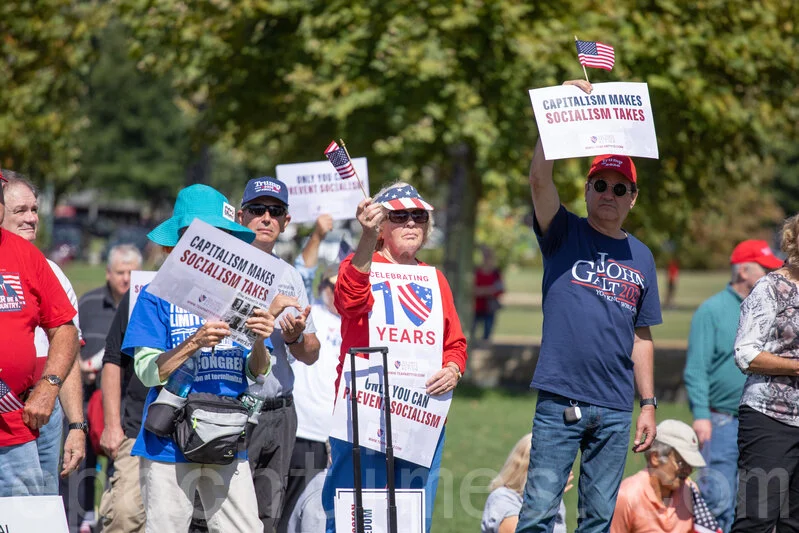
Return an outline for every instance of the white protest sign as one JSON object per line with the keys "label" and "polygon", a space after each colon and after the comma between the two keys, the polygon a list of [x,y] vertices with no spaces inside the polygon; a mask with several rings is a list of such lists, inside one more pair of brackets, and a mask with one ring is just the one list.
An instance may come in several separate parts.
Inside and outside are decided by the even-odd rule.
{"label": "white protest sign", "polygon": [[131,272],[130,284],[129,317],[132,313],[140,293],[145,286],[152,282],[158,271],[147,271],[135,270]]}
{"label": "white protest sign", "polygon": [[[397,523],[398,529],[393,533],[425,533],[425,506],[424,489],[396,489]],[[362,489],[362,500],[364,512],[364,531],[374,533],[388,533],[388,494],[386,489]],[[340,533],[356,533],[354,493],[354,489],[337,489],[334,505],[336,531]]]}
{"label": "white protest sign", "polygon": [[595,83],[590,96],[575,86],[561,86],[533,89],[529,92],[546,159],[550,160],[607,154],[616,154],[658,159],[658,149],[654,121],[647,83]]}
{"label": "white protest sign", "polygon": [[286,263],[203,221],[195,219],[169,255],[148,288],[148,292],[205,319],[222,320],[228,323],[231,329],[230,339],[250,349],[256,337],[245,325],[254,307],[268,309],[284,274]]}
{"label": "white protest sign", "polygon": [[[435,268],[381,263],[372,263],[370,275],[371,289],[375,299],[369,320],[370,346],[385,346],[389,348],[388,359],[390,406],[392,417],[392,444],[397,457],[429,468],[451,403],[452,392],[434,397],[426,393],[426,380],[442,367],[443,341],[443,304]],[[382,353],[372,353],[370,358],[356,357],[356,395],[358,410],[360,445],[384,453],[386,445],[385,417],[383,411],[383,384]],[[351,383],[350,358],[346,355],[333,416],[333,428],[330,436],[352,442]]]}
{"label": "white protest sign", "polygon": [[331,163],[326,161],[278,165],[276,169],[277,178],[287,185],[289,196],[289,210],[293,223],[313,223],[320,214],[328,213],[336,220],[354,219],[357,205],[365,197],[358,182],[359,178],[367,196],[369,192],[369,180],[366,158],[356,158],[351,161],[358,176],[342,180]]}
{"label": "white protest sign", "polygon": [[18,497],[6,497],[0,498],[0,532],[7,533],[69,533],[68,526],[61,496],[20,496]]}

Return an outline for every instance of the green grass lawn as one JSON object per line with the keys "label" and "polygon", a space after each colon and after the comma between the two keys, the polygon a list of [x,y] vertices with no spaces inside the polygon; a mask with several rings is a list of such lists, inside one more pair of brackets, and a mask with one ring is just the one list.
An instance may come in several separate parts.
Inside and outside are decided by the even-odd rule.
{"label": "green grass lawn", "polygon": [[[502,466],[508,454],[519,438],[530,431],[535,404],[535,395],[531,393],[511,393],[495,390],[481,390],[464,386],[457,390],[448,418],[440,482],[435,504],[433,531],[440,533],[456,533],[479,531],[482,510],[488,494],[487,486]],[[661,404],[657,413],[657,421],[674,418],[690,423],[691,417],[687,404]],[[568,531],[574,531],[577,523],[577,485],[565,495]],[[643,455],[629,452],[625,469],[625,478],[645,467]],[[630,442],[634,434],[636,410],[634,414]],[[579,467],[575,465],[575,479],[579,474]]]}
{"label": "green grass lawn", "polygon": [[[677,289],[674,309],[663,309],[663,324],[652,329],[655,339],[682,341],[687,340],[691,320],[694,310],[707,298],[720,290],[728,283],[729,275],[726,271],[706,272],[694,272],[688,271],[681,274]],[[539,299],[534,298],[531,302],[514,303],[503,307],[497,318],[495,329],[495,336],[528,336],[540,338],[543,318]],[[539,296],[541,287],[542,269],[509,269],[505,276],[506,293],[510,295],[522,293]],[[659,271],[659,285],[661,298],[665,298],[666,282],[664,273]]]}

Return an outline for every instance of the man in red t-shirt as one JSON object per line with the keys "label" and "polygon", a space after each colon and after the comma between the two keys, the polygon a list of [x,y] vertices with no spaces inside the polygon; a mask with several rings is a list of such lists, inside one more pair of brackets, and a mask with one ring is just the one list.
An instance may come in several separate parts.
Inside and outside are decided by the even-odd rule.
{"label": "man in red t-shirt", "polygon": [[[35,441],[39,428],[48,421],[63,380],[72,367],[78,347],[77,329],[72,321],[76,313],[54,273],[39,250],[26,240],[0,228],[0,498],[15,495],[35,495],[42,487],[42,474]],[[40,325],[47,333],[50,343],[50,347],[42,379],[35,382],[36,353],[34,342],[34,329]],[[0,225],[5,217],[5,202],[0,188]],[[6,181],[0,172],[0,182]]]}

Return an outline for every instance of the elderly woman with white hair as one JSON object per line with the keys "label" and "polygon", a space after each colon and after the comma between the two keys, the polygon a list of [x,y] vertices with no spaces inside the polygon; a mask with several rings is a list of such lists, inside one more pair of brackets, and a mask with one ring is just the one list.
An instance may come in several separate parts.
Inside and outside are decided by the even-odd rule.
{"label": "elderly woman with white hair", "polygon": [[[356,217],[364,230],[354,254],[342,261],[335,289],[335,305],[341,316],[342,341],[336,386],[340,386],[344,356],[351,347],[369,346],[377,331],[390,329],[397,334],[391,338],[381,338],[379,344],[400,349],[403,358],[414,358],[434,367],[426,382],[426,393],[432,397],[443,395],[454,390],[463,374],[467,358],[466,342],[447,281],[440,271],[430,268],[435,275],[411,275],[421,272],[417,267],[428,267],[415,257],[433,230],[432,206],[426,202],[412,185],[400,182],[384,188],[375,197],[363,200],[357,207]],[[444,429],[442,429],[429,467],[398,458],[395,462],[394,474],[397,488],[423,488],[425,492],[426,530],[430,529],[444,440]],[[323,491],[323,504],[328,515],[327,532],[335,532],[334,513],[334,499],[336,488],[353,488],[352,445],[346,441],[330,437],[332,462]],[[361,475],[363,488],[386,488],[386,454],[361,447]],[[412,278],[419,283],[401,283],[402,277]],[[382,298],[384,305],[375,305],[375,297]],[[425,339],[417,343],[417,337]]]}

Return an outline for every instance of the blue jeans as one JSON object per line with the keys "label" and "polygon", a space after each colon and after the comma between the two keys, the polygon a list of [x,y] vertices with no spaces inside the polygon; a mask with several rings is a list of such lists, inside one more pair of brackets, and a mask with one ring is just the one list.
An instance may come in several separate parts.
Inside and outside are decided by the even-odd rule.
{"label": "blue jeans", "polygon": [[0,497],[19,496],[35,496],[42,495],[41,491],[43,487],[42,471],[40,466],[36,441],[31,441],[23,444],[0,447]]}
{"label": "blue jeans", "polygon": [[714,515],[725,533],[729,533],[734,517],[738,479],[738,446],[737,442],[738,432],[738,418],[728,414],[712,412],[711,417],[712,431],[711,440],[705,443],[700,452],[708,466],[700,471],[696,481],[710,510]]}
{"label": "blue jeans", "polygon": [[[433,457],[430,469],[395,457],[395,488],[425,488],[426,530],[429,533],[431,529],[433,510],[439,477],[445,434],[443,429]],[[331,453],[331,465],[328,470],[322,494],[322,501],[327,517],[326,533],[335,533],[334,501],[336,488],[353,488],[352,443],[330,437]],[[386,458],[385,454],[361,446],[362,488],[383,488],[387,487],[386,474]]]}
{"label": "blue jeans", "polygon": [[40,432],[39,437],[36,442],[38,450],[38,455],[43,477],[43,486],[41,492],[42,495],[58,495],[59,491],[59,463],[62,441],[63,419],[63,411],[59,400],[57,399],[55,403],[53,411],[47,424],[40,428]]}
{"label": "blue jeans", "polygon": [[579,402],[582,416],[578,422],[566,423],[563,411],[570,406],[569,399],[540,390],[533,422],[532,441],[527,481],[516,533],[552,532],[568,476],[578,451],[582,452],[578,485],[579,509],[577,533],[605,532],[609,530],[615,507],[616,498],[623,475],[629,441],[632,412],[613,409]]}

